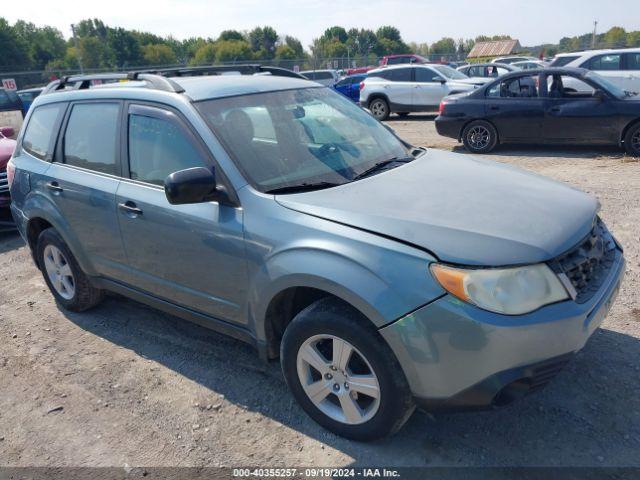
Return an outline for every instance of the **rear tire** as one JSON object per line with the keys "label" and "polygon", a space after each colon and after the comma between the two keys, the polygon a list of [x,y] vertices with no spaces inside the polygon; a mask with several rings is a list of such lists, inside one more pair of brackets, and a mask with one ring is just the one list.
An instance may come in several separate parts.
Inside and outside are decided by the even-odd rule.
{"label": "rear tire", "polygon": [[624,145],[626,150],[629,155],[636,157],[640,157],[640,121],[630,127],[627,132],[624,139]]}
{"label": "rear tire", "polygon": [[476,120],[468,124],[464,129],[462,135],[462,140],[466,149],[470,152],[475,153],[488,153],[494,149],[498,142],[498,135],[494,126],[489,122],[482,120]]}
{"label": "rear tire", "polygon": [[390,110],[388,102],[383,98],[376,98],[369,103],[369,109],[374,117],[375,118],[380,121],[386,120],[390,114]]}
{"label": "rear tire", "polygon": [[40,233],[37,241],[36,252],[36,257],[46,283],[57,302],[67,310],[79,312],[92,308],[102,301],[104,297],[104,291],[96,288],[90,283],[89,279],[79,266],[75,258],[62,238],[54,228],[48,228]]}
{"label": "rear tire", "polygon": [[[414,401],[404,374],[394,354],[371,323],[359,313],[343,303],[332,298],[324,298],[312,304],[297,315],[286,329],[281,345],[281,364],[286,381],[293,395],[308,415],[323,427],[340,436],[361,441],[370,441],[398,432],[415,409]],[[346,359],[339,352],[349,352]]]}

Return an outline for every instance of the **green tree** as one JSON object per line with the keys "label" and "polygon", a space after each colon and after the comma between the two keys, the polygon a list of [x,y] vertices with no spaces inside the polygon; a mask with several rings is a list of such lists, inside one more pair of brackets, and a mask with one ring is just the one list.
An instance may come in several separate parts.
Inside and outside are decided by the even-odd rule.
{"label": "green tree", "polygon": [[334,26],[325,30],[325,31],[321,37],[321,39],[325,41],[332,42],[336,41],[340,43],[346,43],[347,39],[348,39],[348,35],[346,31],[343,27],[339,26]]}
{"label": "green tree", "polygon": [[624,28],[618,27],[613,27],[605,33],[604,38],[604,42],[606,47],[613,48],[618,48],[625,47],[627,43],[627,34]]}
{"label": "green tree", "polygon": [[454,39],[449,37],[446,37],[432,44],[430,50],[431,54],[442,55],[451,55],[456,53],[457,47],[456,43]]}
{"label": "green tree", "polygon": [[26,45],[24,43],[16,34],[14,30],[4,18],[0,17],[0,43],[1,47],[0,60],[0,66],[27,67],[29,62],[29,58]]}
{"label": "green tree", "polygon": [[285,36],[284,45],[293,51],[296,59],[301,59],[305,57],[304,49],[300,41],[294,37],[290,36]]}
{"label": "green tree", "polygon": [[135,65],[140,64],[142,53],[138,39],[129,31],[119,27],[117,28],[110,28],[107,32],[107,43],[113,54],[116,66],[120,67],[130,65]]}
{"label": "green tree", "polygon": [[246,60],[251,59],[253,54],[251,46],[247,41],[238,41],[230,40],[228,41],[220,41],[216,42],[216,62],[226,62]]}
{"label": "green tree", "polygon": [[[264,27],[256,27],[250,31],[248,35],[249,41],[249,47],[256,55],[259,59],[270,59],[274,57],[278,36],[276,31],[271,26],[266,26]],[[237,44],[236,47],[228,47],[231,48],[238,48]]]}
{"label": "green tree", "polygon": [[627,35],[627,46],[630,47],[640,47],[640,31],[632,31],[634,32],[629,32]]}
{"label": "green tree", "polygon": [[174,64],[178,61],[175,53],[168,45],[162,44],[149,44],[142,47],[144,62],[147,65],[167,65]]}
{"label": "green tree", "polygon": [[217,45],[214,43],[204,43],[199,46],[190,62],[193,65],[202,65],[213,64],[216,59],[217,49]]}
{"label": "green tree", "polygon": [[240,41],[245,40],[243,34],[236,30],[225,30],[219,35],[218,39],[223,41],[234,40]]}

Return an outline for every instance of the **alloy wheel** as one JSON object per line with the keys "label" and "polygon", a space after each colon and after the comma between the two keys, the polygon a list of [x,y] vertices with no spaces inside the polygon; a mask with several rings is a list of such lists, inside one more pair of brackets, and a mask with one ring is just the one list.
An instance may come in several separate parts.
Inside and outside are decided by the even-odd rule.
{"label": "alloy wheel", "polygon": [[45,270],[50,281],[57,293],[65,300],[70,300],[74,297],[75,291],[75,280],[70,266],[68,261],[60,249],[50,243],[45,248],[43,253]]}
{"label": "alloy wheel", "polygon": [[469,143],[473,149],[477,150],[481,150],[485,148],[490,144],[491,134],[487,128],[481,125],[477,125],[470,129],[467,136]]}
{"label": "alloy wheel", "polygon": [[377,119],[378,118],[383,118],[386,114],[386,108],[383,102],[379,101],[374,101],[371,105],[371,111]]}
{"label": "alloy wheel", "polygon": [[375,415],[380,405],[380,385],[377,377],[369,362],[357,348],[347,341],[336,336],[323,334],[314,336],[306,340],[297,351],[297,371],[299,380],[305,393],[317,408],[333,420],[352,425],[365,423]]}

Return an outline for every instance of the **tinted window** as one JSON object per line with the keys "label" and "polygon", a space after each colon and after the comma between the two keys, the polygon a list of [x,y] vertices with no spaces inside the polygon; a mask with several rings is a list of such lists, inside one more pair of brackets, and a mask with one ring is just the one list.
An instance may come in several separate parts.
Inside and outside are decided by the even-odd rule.
{"label": "tinted window", "polygon": [[336,83],[336,87],[340,87],[349,85],[352,83],[352,79],[350,78],[345,78]]}
{"label": "tinted window", "polygon": [[606,55],[601,55],[593,58],[589,61],[583,65],[591,70],[621,70],[621,54],[608,54]]}
{"label": "tinted window", "polygon": [[323,71],[315,71],[313,72],[309,72],[304,74],[308,79],[313,80],[317,80],[332,79],[333,75],[329,72]]}
{"label": "tinted window", "polygon": [[640,70],[640,53],[627,53],[626,55],[625,53],[626,61],[626,70]]}
{"label": "tinted window", "polygon": [[402,64],[411,63],[412,59],[412,57],[394,57],[392,58],[388,58],[387,60],[387,64],[389,65]]}
{"label": "tinted window", "polygon": [[20,99],[14,91],[8,91],[0,88],[0,109],[7,110],[21,110],[22,107]]}
{"label": "tinted window", "polygon": [[385,78],[390,81],[401,82],[411,82],[411,68],[399,68],[397,69],[393,69],[383,73],[385,74],[383,78]]}
{"label": "tinted window", "polygon": [[556,57],[550,65],[552,67],[562,67],[579,58],[579,56],[564,56],[562,57]]}
{"label": "tinted window", "polygon": [[471,77],[483,77],[485,76],[484,71],[484,67],[476,66],[472,66],[474,67],[469,67],[468,70],[461,72]]}
{"label": "tinted window", "polygon": [[166,177],[173,172],[189,168],[207,166],[199,152],[190,139],[179,126],[172,122],[157,118],[138,115],[129,115],[129,159],[130,175],[132,179],[163,186]]}
{"label": "tinted window", "polygon": [[526,76],[507,79],[495,85],[487,92],[487,96],[491,97],[512,98],[527,98],[538,97],[537,80],[537,75],[533,76]]}
{"label": "tinted window", "polygon": [[57,119],[63,109],[64,104],[55,104],[38,107],[33,111],[23,138],[22,145],[25,150],[41,159],[52,153],[51,148],[51,141],[54,134],[54,127]]}
{"label": "tinted window", "polygon": [[120,105],[113,103],[74,104],[67,126],[64,141],[64,163],[108,174],[117,174],[116,163],[117,127]]}
{"label": "tinted window", "polygon": [[439,82],[442,78],[437,73],[430,69],[426,68],[415,68],[415,74],[416,78],[415,79],[416,82]]}

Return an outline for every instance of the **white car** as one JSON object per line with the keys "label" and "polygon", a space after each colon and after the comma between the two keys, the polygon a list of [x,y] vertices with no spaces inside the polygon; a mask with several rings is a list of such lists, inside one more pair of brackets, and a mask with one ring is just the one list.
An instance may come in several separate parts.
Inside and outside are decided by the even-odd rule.
{"label": "white car", "polygon": [[520,61],[512,63],[511,62],[511,66],[519,68],[523,70],[527,70],[538,69],[546,68],[549,64],[546,62],[538,60],[528,60],[526,61]]}
{"label": "white car", "polygon": [[302,75],[311,80],[326,86],[332,86],[338,81],[340,77],[336,70],[325,69],[327,70],[311,70],[298,72]]}
{"label": "white car", "polygon": [[516,62],[531,61],[537,61],[538,59],[534,57],[528,56],[506,56],[504,57],[498,57],[492,60],[492,64],[493,63],[512,64]]}
{"label": "white car", "polygon": [[387,119],[391,113],[397,113],[403,117],[411,112],[432,111],[437,109],[443,97],[456,93],[471,91],[491,80],[491,78],[471,78],[446,65],[432,64],[407,64],[380,68],[369,71],[367,77],[360,85],[360,103],[363,107],[368,108],[376,119],[381,120]]}
{"label": "white car", "polygon": [[640,48],[632,48],[628,49],[620,49],[594,50],[581,52],[558,54],[550,65],[552,67],[574,67],[585,68],[596,72],[621,89],[632,92],[640,92]]}

